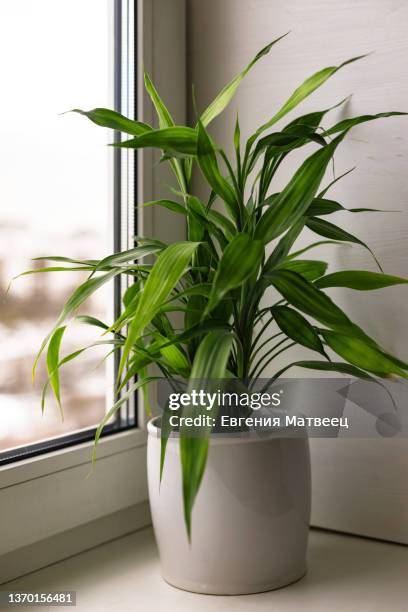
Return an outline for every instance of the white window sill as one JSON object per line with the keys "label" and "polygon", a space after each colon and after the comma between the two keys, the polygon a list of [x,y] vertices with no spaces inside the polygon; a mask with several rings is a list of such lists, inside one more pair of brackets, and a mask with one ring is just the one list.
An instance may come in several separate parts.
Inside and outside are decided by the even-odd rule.
{"label": "white window sill", "polygon": [[366,610],[382,612],[387,609],[397,612],[406,610],[407,585],[406,580],[407,548],[401,545],[385,543],[356,537],[315,530],[311,532],[309,555],[309,571],[305,578],[287,588],[259,595],[223,597],[191,594],[171,587],[161,579],[157,552],[151,528],[147,528],[3,585],[2,590],[44,591],[57,590],[77,590],[77,609],[89,612],[149,610],[165,610],[169,612],[224,610],[229,609],[237,612],[251,610],[278,610],[282,612],[319,612],[353,610]]}

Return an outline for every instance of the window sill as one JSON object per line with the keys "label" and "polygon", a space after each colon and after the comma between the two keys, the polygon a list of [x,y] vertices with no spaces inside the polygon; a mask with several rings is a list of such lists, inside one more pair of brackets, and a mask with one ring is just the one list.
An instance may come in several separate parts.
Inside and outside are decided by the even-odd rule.
{"label": "window sill", "polygon": [[3,586],[3,590],[28,591],[77,590],[77,609],[89,612],[96,610],[101,612],[119,609],[123,612],[146,608],[182,612],[232,609],[236,612],[245,611],[249,609],[264,610],[275,609],[281,612],[293,612],[301,609],[305,612],[352,610],[381,611],[385,609],[406,610],[406,550],[404,546],[316,530],[311,531],[309,555],[309,571],[305,578],[289,587],[266,593],[242,597],[230,596],[226,597],[198,595],[178,590],[165,583],[161,578],[157,552],[151,529],[143,529],[133,534],[71,558]]}
{"label": "window sill", "polygon": [[149,523],[149,516],[147,504],[146,457],[146,432],[135,429],[101,439],[98,449],[97,461],[93,471],[90,460],[93,441],[2,467],[0,471],[0,503],[2,519],[0,526],[0,583],[64,558],[70,555],[128,533]]}
{"label": "window sill", "polygon": [[[92,441],[48,453],[11,464],[7,464],[0,467],[0,490],[17,484],[84,464],[90,469],[90,462],[93,445]],[[102,438],[98,444],[97,457],[99,459],[140,446],[146,446],[146,432],[136,428]]]}

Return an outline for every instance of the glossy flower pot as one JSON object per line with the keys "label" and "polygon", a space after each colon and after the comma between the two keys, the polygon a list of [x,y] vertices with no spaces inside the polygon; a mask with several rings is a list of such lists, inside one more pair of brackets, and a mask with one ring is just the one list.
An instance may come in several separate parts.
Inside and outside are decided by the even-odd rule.
{"label": "glossy flower pot", "polygon": [[179,447],[177,434],[173,434],[168,443],[163,478],[160,486],[159,479],[160,447],[160,416],[148,423],[148,480],[152,519],[160,556],[163,578],[173,586],[193,592],[212,594],[248,594],[280,588],[300,579],[306,573],[306,558],[310,513],[310,463],[308,438],[304,437],[295,438],[242,434],[238,437],[211,437],[206,471],[193,509],[191,545],[189,544],[184,523],[183,512]]}

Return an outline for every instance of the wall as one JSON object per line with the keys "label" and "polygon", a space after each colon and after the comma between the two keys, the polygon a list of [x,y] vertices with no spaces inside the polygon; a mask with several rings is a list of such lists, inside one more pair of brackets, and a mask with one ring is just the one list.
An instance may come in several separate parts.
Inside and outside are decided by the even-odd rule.
{"label": "wall", "polygon": [[[212,132],[215,140],[229,149],[235,117],[238,108],[243,135],[247,135],[271,116],[305,78],[324,66],[336,65],[353,56],[372,51],[370,56],[342,70],[308,100],[291,117],[330,106],[352,93],[353,97],[342,110],[334,111],[327,125],[345,116],[393,110],[408,110],[408,82],[405,75],[408,58],[408,4],[400,0],[284,0],[188,0],[188,72],[190,85],[194,82],[198,108],[203,109],[216,94],[266,43],[290,29],[292,33],[274,48],[247,77],[229,111],[214,122]],[[408,451],[404,440],[368,441],[350,440],[313,444],[314,492],[313,521],[322,526],[408,542]],[[346,207],[371,207],[404,212],[363,215],[339,213],[332,220],[370,244],[387,272],[407,276],[408,196],[407,162],[408,117],[383,120],[355,128],[335,157],[338,174],[356,165],[356,170],[329,193]],[[379,340],[385,348],[408,360],[407,291],[403,286],[368,294],[341,290],[331,292],[353,319]],[[358,246],[342,246],[313,252],[313,257],[329,260],[331,272],[340,268],[376,270],[370,254]],[[302,156],[293,153],[278,178],[277,190],[289,179]],[[286,357],[292,361],[303,354],[296,349]],[[302,242],[308,242],[312,236],[305,234]]]}

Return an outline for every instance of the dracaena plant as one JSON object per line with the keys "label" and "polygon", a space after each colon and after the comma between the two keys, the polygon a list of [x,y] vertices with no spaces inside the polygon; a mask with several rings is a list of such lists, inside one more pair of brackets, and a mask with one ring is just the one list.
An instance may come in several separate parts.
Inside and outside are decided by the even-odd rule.
{"label": "dracaena plant", "polygon": [[[116,402],[97,429],[96,444],[103,428],[132,392],[146,387],[160,376],[150,373],[154,363],[162,377],[201,380],[235,378],[249,383],[270,367],[276,357],[298,344],[317,354],[316,359],[291,362],[271,376],[273,381],[293,366],[339,373],[374,380],[394,376],[406,377],[407,364],[387,352],[345,314],[324,291],[334,286],[365,291],[408,282],[404,279],[379,272],[349,270],[327,273],[327,262],[304,258],[306,252],[322,244],[353,243],[370,250],[360,239],[328,221],[326,216],[339,211],[354,215],[372,209],[347,208],[325,196],[337,178],[322,187],[322,181],[336,151],[353,126],[380,118],[406,113],[394,112],[352,117],[325,128],[328,113],[338,105],[302,115],[282,125],[285,116],[340,69],[358,58],[318,71],[300,85],[278,111],[242,144],[238,119],[233,136],[233,157],[229,158],[207,131],[210,123],[228,106],[246,73],[276,44],[278,38],[257,54],[253,61],[218,94],[192,127],[176,126],[147,73],[144,82],[157,113],[159,128],[126,118],[112,110],[99,108],[89,111],[75,110],[99,125],[131,136],[115,146],[131,149],[154,148],[162,152],[162,160],[170,165],[178,185],[166,199],[143,204],[166,208],[185,220],[186,239],[169,245],[150,237],[138,237],[133,249],[104,257],[101,261],[82,261],[58,257],[59,266],[72,264],[72,269],[89,271],[89,277],[70,295],[54,327],[43,342],[36,363],[45,349],[49,377],[42,396],[50,386],[60,406],[59,370],[63,364],[79,355],[84,348],[62,358],[59,352],[66,323],[93,292],[118,275],[130,276],[133,280],[123,297],[123,311],[115,322],[105,323],[89,316],[76,317],[87,324],[99,326],[110,351],[120,351]],[[180,439],[185,521],[190,534],[192,508],[205,469],[210,430],[194,438],[181,428]],[[274,174],[292,151],[311,144],[315,148],[280,192],[274,192]],[[192,175],[201,172],[209,189],[205,200],[192,193]],[[320,237],[301,250],[293,251],[293,245],[305,227]],[[162,430],[161,471],[164,465],[168,427]],[[272,287],[279,296],[274,303],[265,293]],[[174,323],[173,311],[182,312],[182,322]],[[329,359],[330,350],[341,359]]]}

